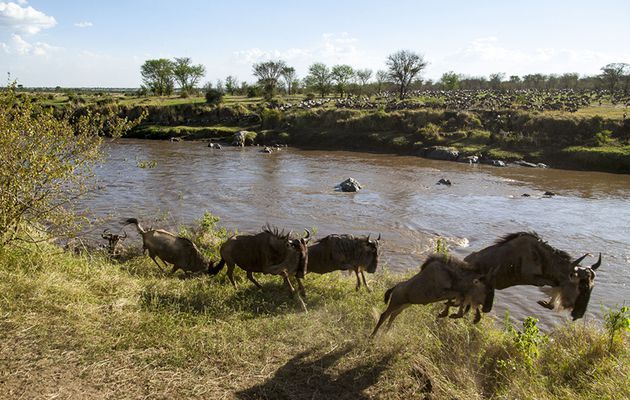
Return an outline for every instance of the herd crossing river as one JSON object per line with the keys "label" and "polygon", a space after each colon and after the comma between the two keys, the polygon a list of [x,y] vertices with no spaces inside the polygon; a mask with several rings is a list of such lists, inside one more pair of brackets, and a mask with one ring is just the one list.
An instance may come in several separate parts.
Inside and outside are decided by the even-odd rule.
{"label": "herd crossing river", "polygon": [[[603,254],[586,319],[601,318],[606,308],[630,302],[630,176],[604,173],[511,167],[504,168],[430,160],[417,157],[337,151],[308,151],[289,148],[269,154],[260,153],[258,148],[225,147],[221,150],[210,149],[202,142],[172,142],[123,139],[105,144],[106,158],[96,171],[100,189],[80,203],[96,216],[106,218],[106,227],[117,231],[123,218],[136,217],[150,225],[175,231],[177,226],[193,223],[207,211],[220,217],[222,226],[241,232],[257,232],[266,222],[301,233],[305,228],[317,228],[317,239],[332,233],[383,235],[380,265],[395,271],[416,270],[435,248],[438,238],[442,238],[452,254],[459,257],[492,244],[499,236],[518,231],[536,231],[553,246],[577,257],[587,252]],[[516,318],[534,315],[547,325],[570,318],[568,313],[554,313],[537,305],[535,300],[547,298],[537,288],[520,286],[497,292],[493,313],[501,318],[507,309]],[[335,185],[349,177],[357,179],[365,189],[355,193],[342,193],[334,190]],[[130,235],[127,244],[142,240],[128,227]],[[452,186],[435,184],[442,178],[451,180]],[[354,277],[348,277],[348,291],[354,290]],[[586,258],[584,265],[591,265],[596,258]],[[543,197],[545,191],[556,193],[554,197]]]}

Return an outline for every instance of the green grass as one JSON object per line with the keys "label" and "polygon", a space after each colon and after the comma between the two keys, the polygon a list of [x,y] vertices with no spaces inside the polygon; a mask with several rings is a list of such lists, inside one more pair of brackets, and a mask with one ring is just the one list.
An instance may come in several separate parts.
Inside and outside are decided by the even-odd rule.
{"label": "green grass", "polygon": [[243,130],[243,127],[233,126],[214,125],[209,127],[183,126],[171,126],[149,125],[141,125],[134,130],[130,136],[148,138],[159,138],[163,139],[173,137],[186,137],[198,139],[205,138],[223,137],[231,135],[238,131]]}
{"label": "green grass", "polygon": [[604,146],[594,147],[574,146],[568,147],[562,150],[562,155],[581,165],[585,168],[590,168],[619,171],[620,172],[630,172],[630,144],[623,146]]}
{"label": "green grass", "polygon": [[[354,291],[354,277],[338,273],[306,277],[308,315],[301,311],[296,299],[291,298],[279,277],[259,276],[264,289],[258,290],[239,272],[239,289],[231,288],[223,272],[216,277],[191,277],[163,275],[147,257],[138,256],[120,264],[93,253],[78,257],[46,244],[38,248],[0,248],[0,378],[0,398],[222,398],[259,399],[386,398],[390,399],[445,398],[609,399],[630,397],[630,363],[628,339],[616,341],[612,352],[608,352],[608,338],[600,325],[577,323],[560,326],[550,333],[551,340],[539,345],[540,357],[523,353],[515,335],[487,315],[477,327],[469,320],[435,319],[439,306],[412,306],[399,316],[390,332],[383,331],[372,341],[368,337],[375,323],[374,315],[383,310],[383,291],[402,278],[383,271],[369,276],[374,292]],[[204,241],[213,245],[210,253],[216,258],[217,236],[206,231]]]}

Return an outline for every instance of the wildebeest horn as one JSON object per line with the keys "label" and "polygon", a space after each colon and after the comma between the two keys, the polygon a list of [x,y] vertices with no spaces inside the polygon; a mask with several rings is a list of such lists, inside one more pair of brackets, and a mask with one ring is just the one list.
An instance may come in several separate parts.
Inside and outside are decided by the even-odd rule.
{"label": "wildebeest horn", "polygon": [[370,242],[370,238],[371,234],[368,234],[367,239],[366,238],[367,242]]}
{"label": "wildebeest horn", "polygon": [[581,261],[585,258],[590,255],[590,253],[586,253],[586,254],[579,258],[575,260],[572,264],[573,268],[574,267],[580,264]]}
{"label": "wildebeest horn", "polygon": [[123,239],[127,238],[127,234],[126,231],[123,230],[123,236],[118,237],[122,239]]}
{"label": "wildebeest horn", "polygon": [[599,253],[599,257],[597,262],[590,267],[592,270],[596,270],[601,264],[601,253]]}
{"label": "wildebeest horn", "polygon": [[381,239],[381,235],[379,232],[379,235],[377,239],[375,240],[380,241]]}
{"label": "wildebeest horn", "polygon": [[309,230],[307,229],[305,229],[305,234],[304,239],[306,240],[310,238],[311,236],[311,234]]}
{"label": "wildebeest horn", "polygon": [[104,229],[104,230],[101,236],[102,236],[103,239],[109,239],[107,238],[111,237],[111,233],[109,233],[109,229]]}

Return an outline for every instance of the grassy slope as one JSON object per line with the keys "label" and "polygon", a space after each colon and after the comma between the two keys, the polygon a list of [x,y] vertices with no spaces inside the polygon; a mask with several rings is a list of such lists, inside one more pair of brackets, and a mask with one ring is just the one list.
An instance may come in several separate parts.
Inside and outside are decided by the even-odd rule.
{"label": "grassy slope", "polygon": [[162,275],[148,258],[136,258],[120,265],[95,256],[76,257],[44,245],[43,254],[17,249],[0,248],[0,398],[202,398],[277,399],[386,398],[390,399],[431,398],[538,398],[606,399],[630,397],[630,348],[619,342],[613,355],[606,352],[607,339],[600,327],[576,323],[557,328],[530,369],[522,362],[526,358],[514,345],[513,337],[487,316],[475,327],[467,320],[436,320],[437,306],[414,306],[402,313],[389,333],[384,332],[371,342],[367,337],[374,325],[373,312],[383,310],[382,295],[385,288],[401,278],[382,273],[373,276],[374,293],[354,292],[353,278],[338,274],[306,277],[308,314],[303,313],[276,276],[259,278],[265,289],[258,291],[242,275],[238,291],[228,285],[223,273],[216,278],[202,277],[183,279]]}

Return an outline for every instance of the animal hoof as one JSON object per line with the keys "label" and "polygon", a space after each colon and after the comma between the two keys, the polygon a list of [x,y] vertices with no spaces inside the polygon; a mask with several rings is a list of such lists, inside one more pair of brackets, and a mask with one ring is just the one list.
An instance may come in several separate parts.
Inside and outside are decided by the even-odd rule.
{"label": "animal hoof", "polygon": [[456,314],[452,314],[448,317],[454,319],[462,318],[460,317],[462,317],[462,315]]}
{"label": "animal hoof", "polygon": [[539,300],[537,303],[543,307],[549,309],[549,310],[553,310],[554,308],[553,304],[548,303],[550,302]]}

